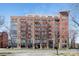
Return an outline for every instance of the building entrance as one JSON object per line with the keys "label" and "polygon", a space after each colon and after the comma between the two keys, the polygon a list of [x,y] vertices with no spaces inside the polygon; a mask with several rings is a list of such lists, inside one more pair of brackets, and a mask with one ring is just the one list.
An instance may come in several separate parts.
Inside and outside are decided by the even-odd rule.
{"label": "building entrance", "polygon": [[49,40],[48,42],[48,46],[49,48],[53,48],[53,40]]}
{"label": "building entrance", "polygon": [[35,43],[35,49],[39,49],[40,47],[40,43]]}

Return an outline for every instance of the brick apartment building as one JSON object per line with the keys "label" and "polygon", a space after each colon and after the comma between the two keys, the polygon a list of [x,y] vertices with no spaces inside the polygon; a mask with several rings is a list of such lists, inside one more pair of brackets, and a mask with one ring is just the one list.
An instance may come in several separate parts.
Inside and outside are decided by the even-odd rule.
{"label": "brick apartment building", "polygon": [[8,46],[8,36],[7,32],[0,32],[0,48],[7,48]]}
{"label": "brick apartment building", "polygon": [[55,47],[57,43],[56,43],[58,40],[59,44],[59,48],[64,48],[68,47],[68,38],[69,40],[68,35],[68,12],[66,11],[61,11],[63,12],[59,12],[58,16],[43,16],[35,15],[21,16],[11,16],[11,39],[12,39],[15,44],[16,42],[17,47],[21,47],[32,48],[53,48]]}

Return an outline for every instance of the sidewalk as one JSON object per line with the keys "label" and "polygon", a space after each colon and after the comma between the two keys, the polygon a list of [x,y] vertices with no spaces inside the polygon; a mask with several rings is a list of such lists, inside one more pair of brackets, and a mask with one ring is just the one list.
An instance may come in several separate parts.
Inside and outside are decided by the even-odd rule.
{"label": "sidewalk", "polygon": [[[11,49],[2,49],[1,47],[0,51],[0,55],[13,56],[56,56],[56,50],[52,49],[15,49],[17,48]],[[74,49],[76,50],[71,49],[67,50],[69,49],[65,50],[59,50],[59,55],[63,55],[65,56],[69,55],[68,56],[72,55],[70,56],[74,55],[75,57],[75,55],[79,56],[79,50]]]}

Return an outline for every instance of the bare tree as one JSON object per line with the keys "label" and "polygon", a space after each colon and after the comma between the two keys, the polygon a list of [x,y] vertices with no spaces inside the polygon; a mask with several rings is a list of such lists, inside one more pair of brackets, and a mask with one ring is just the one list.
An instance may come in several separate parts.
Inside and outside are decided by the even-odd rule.
{"label": "bare tree", "polygon": [[[72,26],[76,29],[70,30],[70,33],[71,45],[70,47],[73,48],[77,48],[75,47],[76,41],[76,40],[78,32],[77,27],[78,29],[79,24],[76,20],[76,18],[71,15],[70,15],[72,19],[71,18],[71,22],[72,20],[75,25]],[[77,25],[77,26],[76,27],[76,25]]]}
{"label": "bare tree", "polygon": [[[0,16],[0,27],[2,27],[6,28],[8,30],[6,30],[8,34],[8,37],[12,38],[11,37],[10,29],[9,29],[7,25],[6,27],[4,20],[5,22],[5,17],[4,16]],[[8,40],[8,43],[9,43],[10,41],[11,45],[13,45],[12,42],[12,40]],[[0,29],[1,29],[2,28],[0,28]],[[5,30],[5,29],[4,28],[4,30]],[[8,44],[8,45],[9,45],[10,44]]]}
{"label": "bare tree", "polygon": [[76,30],[70,30],[70,40],[71,38],[70,43],[71,43],[70,48],[77,48],[75,46],[76,42],[77,32]]}
{"label": "bare tree", "polygon": [[71,21],[75,24],[74,25],[73,27],[76,29],[74,30],[70,30],[70,34],[71,44],[71,48],[75,48],[75,44],[77,43],[75,43],[77,36],[78,38],[79,26],[79,20],[78,22],[79,16],[78,17],[79,11],[79,3],[73,3],[75,4],[70,4],[70,9],[71,7],[70,12]]}
{"label": "bare tree", "polygon": [[0,16],[0,25],[1,27],[4,23],[4,16]]}
{"label": "bare tree", "polygon": [[59,52],[58,53],[59,45],[59,40],[60,42],[59,35],[59,27],[58,29],[59,25],[58,23],[59,21],[58,17],[55,16],[55,48],[58,56]]}

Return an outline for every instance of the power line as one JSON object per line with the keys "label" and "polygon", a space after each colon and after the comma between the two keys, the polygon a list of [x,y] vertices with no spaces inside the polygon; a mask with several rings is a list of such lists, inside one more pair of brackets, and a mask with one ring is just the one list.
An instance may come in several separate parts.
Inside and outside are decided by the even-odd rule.
{"label": "power line", "polygon": [[72,21],[79,26],[79,24],[71,14],[70,16],[72,17]]}

